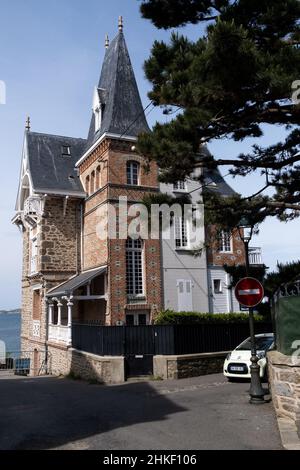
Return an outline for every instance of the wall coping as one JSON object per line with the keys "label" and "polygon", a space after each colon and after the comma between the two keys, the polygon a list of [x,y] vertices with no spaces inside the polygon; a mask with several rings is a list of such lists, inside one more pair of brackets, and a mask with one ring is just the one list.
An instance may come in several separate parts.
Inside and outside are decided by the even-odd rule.
{"label": "wall coping", "polygon": [[186,360],[199,358],[200,359],[209,358],[220,357],[224,357],[232,351],[222,351],[222,352],[202,353],[183,355],[155,355],[154,358],[163,358],[167,360],[182,360],[186,359]]}
{"label": "wall coping", "polygon": [[271,351],[267,353],[267,357],[270,363],[270,364],[275,365],[284,366],[294,368],[300,368],[300,362],[299,358],[297,363],[292,360],[292,356],[288,356],[283,354],[278,351]]}
{"label": "wall coping", "polygon": [[87,352],[78,350],[74,348],[70,348],[69,350],[72,354],[73,352],[75,353],[82,356],[89,357],[94,360],[101,362],[115,362],[120,360],[120,359],[124,360],[124,356],[101,356],[97,355]]}

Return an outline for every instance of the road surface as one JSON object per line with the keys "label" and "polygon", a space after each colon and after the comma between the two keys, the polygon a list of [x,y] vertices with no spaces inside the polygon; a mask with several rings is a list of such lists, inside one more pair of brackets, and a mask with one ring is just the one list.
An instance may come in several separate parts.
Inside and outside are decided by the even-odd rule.
{"label": "road surface", "polygon": [[248,399],[249,383],[229,383],[221,374],[176,381],[157,381],[130,383],[116,386],[90,385],[84,382],[52,378],[39,378],[35,379],[7,377],[0,379],[0,449],[10,450],[21,449],[120,450],[156,450],[249,449],[281,449],[280,439],[272,404],[258,405],[250,405]]}

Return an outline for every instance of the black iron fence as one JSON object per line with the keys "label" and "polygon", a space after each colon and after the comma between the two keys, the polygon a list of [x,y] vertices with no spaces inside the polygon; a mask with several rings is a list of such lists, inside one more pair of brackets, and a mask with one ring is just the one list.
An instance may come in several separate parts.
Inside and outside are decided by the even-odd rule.
{"label": "black iron fence", "polygon": [[[234,324],[230,323],[226,324],[171,325],[163,326],[133,326],[111,327],[100,326],[93,324],[86,324],[74,323],[72,327],[72,345],[76,349],[102,356],[107,356],[148,355],[177,355],[227,351],[231,350],[249,336],[249,327],[248,323]],[[272,332],[272,325],[268,323],[255,323],[255,334]]]}

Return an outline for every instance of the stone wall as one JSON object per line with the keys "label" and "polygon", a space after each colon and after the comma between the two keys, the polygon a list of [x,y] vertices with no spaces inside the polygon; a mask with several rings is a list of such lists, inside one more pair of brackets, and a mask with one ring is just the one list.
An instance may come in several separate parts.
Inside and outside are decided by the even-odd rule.
{"label": "stone wall", "polygon": [[49,344],[48,347],[49,358],[48,361],[48,368],[49,374],[56,376],[67,376],[71,370],[70,365],[71,365],[69,348],[62,346],[55,345]]}
{"label": "stone wall", "polygon": [[79,351],[71,348],[69,352],[70,356],[70,369],[74,376],[86,380],[95,380],[101,383],[110,384],[124,383],[125,379],[125,362],[124,357],[107,357],[99,356],[84,352]]}
{"label": "stone wall", "polygon": [[228,352],[219,352],[215,353],[205,353],[188,355],[168,356],[154,356],[154,376],[159,377],[163,379],[174,380],[217,373],[221,373],[223,369],[223,364]]}
{"label": "stone wall", "polygon": [[66,272],[68,277],[80,270],[80,210],[79,201],[75,199],[68,199],[64,214],[64,206],[65,202],[64,198],[47,197],[45,208],[45,215],[42,220],[40,235],[39,249],[41,265],[41,270],[43,273],[50,272]]}
{"label": "stone wall", "polygon": [[268,352],[268,365],[269,379],[273,402],[278,418],[287,418],[299,423],[300,421],[300,361],[295,362],[291,356],[285,356],[277,351]]}
{"label": "stone wall", "polygon": [[110,384],[123,383],[125,380],[125,366],[123,357],[107,357],[99,356],[69,348],[61,347],[57,345],[49,345],[49,373],[56,376],[66,376],[70,375],[76,378],[89,381],[92,380],[105,384]]}

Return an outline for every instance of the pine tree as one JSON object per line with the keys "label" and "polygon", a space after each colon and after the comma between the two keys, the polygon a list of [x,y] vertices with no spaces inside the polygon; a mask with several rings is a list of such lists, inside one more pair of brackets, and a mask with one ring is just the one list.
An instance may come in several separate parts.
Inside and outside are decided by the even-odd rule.
{"label": "pine tree", "polygon": [[[141,9],[143,17],[151,20],[156,27],[166,29],[192,23],[207,24],[205,34],[194,42],[177,33],[172,33],[169,43],[154,41],[150,57],[145,64],[145,74],[153,86],[149,96],[155,106],[163,106],[173,115],[171,121],[165,124],[156,123],[151,134],[141,134],[138,143],[139,151],[148,158],[156,160],[161,170],[161,180],[169,183],[185,179],[192,171],[196,161],[200,159],[203,167],[210,168],[231,165],[231,174],[245,176],[258,169],[266,175],[266,184],[259,192],[247,198],[238,195],[231,198],[221,198],[206,190],[206,207],[213,221],[224,220],[225,213],[230,224],[234,226],[242,214],[248,214],[254,222],[261,222],[268,214],[286,220],[299,216],[300,204],[300,47],[300,2],[296,0],[148,0],[142,2]],[[230,159],[215,159],[201,152],[202,147],[215,139],[231,139],[241,141],[248,137],[262,137],[264,124],[286,127],[287,133],[285,140],[268,147],[254,146],[251,153],[238,155]],[[273,196],[266,196],[264,192],[268,188],[274,188]]]}

